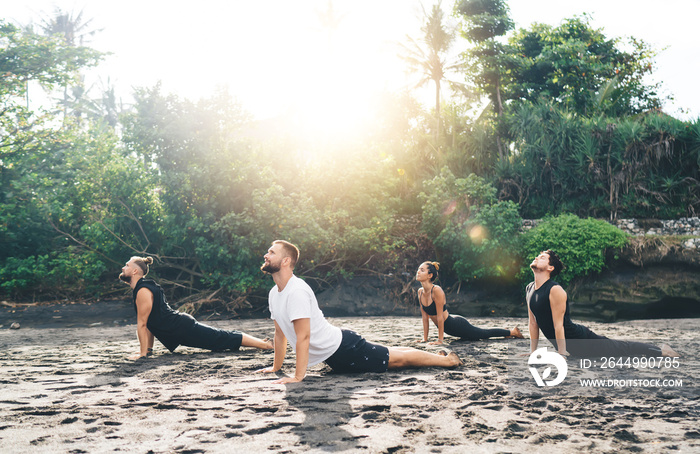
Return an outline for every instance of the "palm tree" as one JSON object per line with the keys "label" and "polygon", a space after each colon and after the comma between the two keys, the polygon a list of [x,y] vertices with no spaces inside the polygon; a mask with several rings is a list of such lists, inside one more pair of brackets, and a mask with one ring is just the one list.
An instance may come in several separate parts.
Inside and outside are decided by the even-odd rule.
{"label": "palm tree", "polygon": [[93,19],[83,20],[83,10],[79,11],[77,15],[73,12],[66,12],[56,7],[53,15],[46,17],[42,20],[41,28],[46,36],[54,36],[58,34],[62,35],[66,44],[76,47],[86,45],[89,37],[93,36],[102,29],[94,30],[90,30],[89,27]]}
{"label": "palm tree", "polygon": [[[465,53],[465,58],[474,66],[471,70],[474,74],[477,85],[482,87],[488,95],[499,119],[503,118],[503,103],[501,95],[501,73],[503,46],[497,40],[515,27],[509,15],[509,9],[506,0],[460,0],[455,8],[463,17],[463,36],[475,46]],[[497,146],[500,160],[504,158],[507,149],[501,142],[500,134],[496,133]]]}
{"label": "palm tree", "polygon": [[[71,47],[81,47],[89,41],[89,37],[93,36],[102,29],[90,29],[90,25],[93,19],[84,20],[82,10],[77,13],[71,12],[66,12],[56,7],[53,14],[43,18],[40,26],[45,36],[51,37],[60,36],[65,43]],[[63,101],[63,108],[64,122],[66,119],[69,102],[69,86],[67,82],[64,86]],[[80,81],[73,89],[73,94],[77,97],[81,97],[87,94],[87,92],[82,85],[82,78],[76,78]],[[77,99],[78,103],[82,100]],[[78,111],[77,116],[81,115]]]}
{"label": "palm tree", "polygon": [[[434,5],[429,16],[424,8],[425,23],[421,28],[423,35],[420,43],[408,36],[409,46],[401,45],[405,53],[401,56],[409,65],[413,71],[422,75],[415,87],[420,87],[431,81],[435,82],[435,113],[436,117],[435,144],[439,156],[440,152],[439,142],[441,117],[440,108],[442,82],[446,80],[446,74],[457,69],[460,65],[458,63],[449,61],[449,53],[455,38],[455,30],[445,25],[444,13],[441,7],[441,1]],[[461,85],[454,81],[448,81],[451,85],[456,86]]]}
{"label": "palm tree", "polygon": [[335,39],[335,35],[339,28],[341,23],[346,15],[339,15],[336,13],[331,0],[329,0],[325,10],[316,12],[321,29],[326,35],[326,42],[330,51],[333,51],[333,44]]}

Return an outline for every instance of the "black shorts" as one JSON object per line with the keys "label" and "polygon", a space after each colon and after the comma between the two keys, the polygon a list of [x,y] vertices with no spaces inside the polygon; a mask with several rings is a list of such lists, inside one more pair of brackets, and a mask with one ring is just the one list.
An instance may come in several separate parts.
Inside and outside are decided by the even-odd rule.
{"label": "black shorts", "polygon": [[342,329],[342,340],[340,345],[336,352],[324,361],[336,372],[386,372],[389,364],[389,349],[382,345],[369,342],[354,331]]}

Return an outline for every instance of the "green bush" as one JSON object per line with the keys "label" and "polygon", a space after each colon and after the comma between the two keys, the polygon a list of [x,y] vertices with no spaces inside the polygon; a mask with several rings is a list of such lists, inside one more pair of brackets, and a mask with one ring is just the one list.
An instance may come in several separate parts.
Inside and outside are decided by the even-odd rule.
{"label": "green bush", "polygon": [[40,285],[47,275],[47,263],[49,260],[48,256],[33,256],[21,259],[10,257],[6,259],[0,268],[0,288],[5,292],[20,293],[24,291],[30,290],[35,286]]}
{"label": "green bush", "polygon": [[9,257],[0,264],[0,293],[20,298],[49,292],[57,297],[56,291],[60,289],[61,293],[68,292],[81,292],[97,281],[108,269],[100,258],[90,253],[82,253],[72,248],[66,248],[65,250],[44,255],[40,255],[23,258]]}
{"label": "green bush", "polygon": [[606,266],[606,252],[620,249],[628,242],[628,235],[614,226],[604,221],[589,218],[583,219],[571,214],[564,214],[554,217],[547,217],[538,225],[522,235],[523,253],[525,259],[519,276],[524,280],[531,280],[532,274],[529,265],[536,255],[545,250],[551,249],[559,255],[565,266],[564,271],[555,279],[562,284],[566,284],[579,277],[601,272]]}

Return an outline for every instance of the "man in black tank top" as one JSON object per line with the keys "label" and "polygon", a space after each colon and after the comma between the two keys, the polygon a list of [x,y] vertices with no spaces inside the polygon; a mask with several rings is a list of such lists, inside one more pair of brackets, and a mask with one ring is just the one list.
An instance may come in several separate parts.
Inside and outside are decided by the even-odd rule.
{"label": "man in black tank top", "polygon": [[128,359],[137,359],[151,355],[155,336],[171,353],[180,345],[206,349],[214,351],[237,350],[242,346],[266,349],[273,349],[272,343],[266,340],[262,340],[237,331],[219,329],[197,322],[191,315],[173,310],[167,302],[162,288],[153,280],[145,278],[153,261],[151,257],[132,257],[123,268],[119,278],[130,285],[133,290],[133,298],[134,308],[137,314],[137,335],[140,345],[140,350],[138,354],[133,355]]}
{"label": "man in black tank top", "polygon": [[548,250],[539,254],[530,265],[534,275],[534,281],[527,286],[526,297],[528,307],[531,353],[537,349],[540,330],[552,343],[559,353],[565,356],[572,354],[579,357],[608,356],[620,357],[639,356],[680,356],[669,346],[664,344],[660,347],[644,343],[612,340],[596,334],[586,327],[572,322],[570,315],[568,297],[563,288],[552,279],[558,275],[565,266],[554,251]]}

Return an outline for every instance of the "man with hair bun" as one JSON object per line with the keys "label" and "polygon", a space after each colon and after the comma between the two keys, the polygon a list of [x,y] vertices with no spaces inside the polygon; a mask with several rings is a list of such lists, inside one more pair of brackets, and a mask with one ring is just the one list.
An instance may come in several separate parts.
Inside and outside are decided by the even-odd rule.
{"label": "man with hair bun", "polygon": [[128,358],[137,359],[152,355],[155,336],[171,353],[180,345],[216,351],[238,350],[241,346],[272,350],[272,343],[240,332],[219,329],[197,322],[191,315],[173,310],[167,302],[162,288],[154,280],[145,278],[153,261],[151,257],[135,257],[130,259],[122,269],[118,279],[129,284],[133,291],[134,308],[137,314],[137,335],[140,345],[140,352]]}

